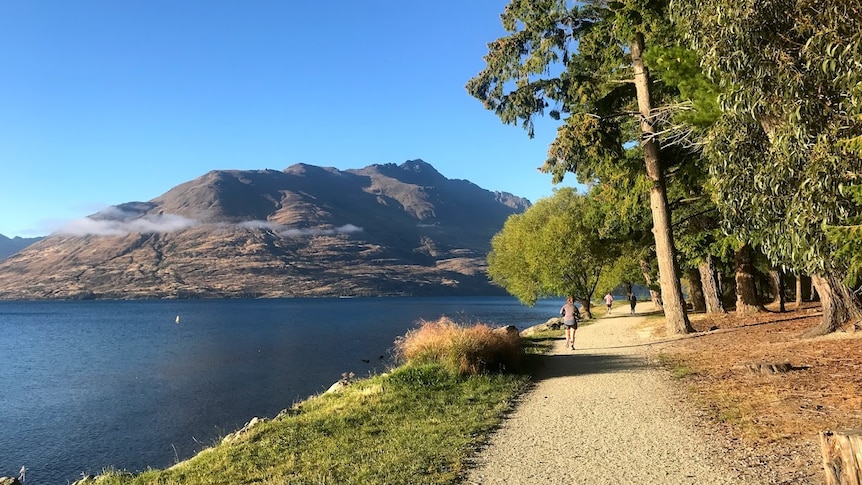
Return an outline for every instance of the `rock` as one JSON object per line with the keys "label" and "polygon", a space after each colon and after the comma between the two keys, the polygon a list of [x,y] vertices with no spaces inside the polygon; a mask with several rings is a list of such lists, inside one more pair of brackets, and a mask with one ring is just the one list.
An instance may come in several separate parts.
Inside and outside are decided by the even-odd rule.
{"label": "rock", "polygon": [[280,419],[291,416],[295,416],[301,414],[301,407],[298,403],[291,408],[287,408],[283,409],[278,413],[274,419]]}
{"label": "rock", "polygon": [[21,483],[17,478],[13,477],[0,477],[0,485],[21,485]]}
{"label": "rock", "polygon": [[343,379],[336,382],[329,387],[324,393],[325,394],[331,393],[333,392],[337,392],[345,388],[349,385],[349,381]]}
{"label": "rock", "polygon": [[548,320],[544,323],[530,327],[524,330],[519,333],[523,336],[527,336],[546,331],[553,330],[558,330],[562,325],[563,318],[559,317],[553,317]]}
{"label": "rock", "polygon": [[256,426],[269,420],[267,418],[253,417],[249,422],[244,425],[241,429],[235,432],[229,434],[223,438],[222,443],[227,443],[235,441],[252,430]]}
{"label": "rock", "polygon": [[85,476],[79,480],[77,480],[70,485],[90,485],[94,483],[96,478],[94,475],[87,475]]}
{"label": "rock", "polygon": [[509,336],[515,336],[519,335],[519,331],[516,326],[510,325],[506,325],[508,326],[501,327],[494,329],[494,333],[500,333],[505,334]]}

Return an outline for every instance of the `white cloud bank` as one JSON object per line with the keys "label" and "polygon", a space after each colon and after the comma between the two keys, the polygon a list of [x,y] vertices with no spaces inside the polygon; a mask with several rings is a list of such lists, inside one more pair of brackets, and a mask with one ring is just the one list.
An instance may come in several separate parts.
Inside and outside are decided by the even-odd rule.
{"label": "white cloud bank", "polygon": [[322,229],[314,228],[296,229],[290,228],[279,231],[278,234],[283,237],[297,238],[306,237],[325,235],[348,234],[362,232],[362,228],[351,224],[347,224],[342,226],[331,229]]}
{"label": "white cloud bank", "polygon": [[365,229],[352,224],[348,224],[330,229],[318,228],[291,228],[280,224],[259,220],[241,222],[239,226],[245,228],[270,230],[282,237],[295,238],[311,237],[325,235],[348,234],[361,232]]}
{"label": "white cloud bank", "polygon": [[[75,236],[95,235],[100,236],[122,236],[132,233],[167,233],[183,230],[199,225],[199,221],[181,216],[170,214],[146,215],[141,216],[137,213],[124,211],[113,207],[99,213],[100,218],[87,217],[70,221],[57,230],[56,233]],[[255,220],[238,223],[238,227],[249,229],[262,229],[271,230],[282,237],[291,238],[301,238],[325,235],[348,234],[362,232],[363,228],[350,224],[346,224],[342,226],[330,229],[316,228],[287,228],[282,225],[266,221]]]}
{"label": "white cloud bank", "polygon": [[103,211],[101,215],[108,215],[112,217],[122,216],[122,219],[96,219],[87,217],[70,221],[56,231],[57,233],[76,236],[96,235],[101,236],[122,236],[131,233],[164,233],[178,231],[198,225],[198,221],[181,216],[169,214],[147,215],[136,218],[128,218],[131,214],[116,210],[107,214]]}

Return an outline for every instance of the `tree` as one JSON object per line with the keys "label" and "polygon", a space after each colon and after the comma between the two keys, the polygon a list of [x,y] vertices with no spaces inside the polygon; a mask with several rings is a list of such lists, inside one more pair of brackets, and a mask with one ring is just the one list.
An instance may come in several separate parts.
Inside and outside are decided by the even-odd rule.
{"label": "tree", "polygon": [[705,71],[725,89],[722,118],[715,124],[706,142],[705,153],[710,160],[713,184],[727,230],[756,245],[775,263],[782,263],[796,271],[811,275],[825,311],[822,321],[809,335],[831,332],[848,321],[862,318],[859,301],[841,282],[848,268],[845,260],[832,257],[837,247],[827,239],[824,225],[843,225],[858,211],[842,191],[862,169],[862,158],[855,144],[862,132],[862,0],[777,0],[769,2],[718,0],[672,0],[672,7],[695,49],[701,54]]}
{"label": "tree", "polygon": [[604,215],[599,204],[588,196],[580,195],[571,188],[558,189],[552,197],[541,199],[523,213],[510,216],[503,228],[491,241],[492,249],[488,257],[488,271],[491,279],[522,302],[531,306],[540,298],[556,296],[572,297],[583,306],[588,316],[591,317],[590,303],[603,270],[609,263],[619,256],[618,246],[612,241],[599,237],[597,229]]}
{"label": "tree", "polygon": [[[837,248],[834,257],[844,263],[847,268],[847,275],[844,282],[849,288],[854,288],[857,295],[862,291],[862,213],[857,212],[855,216],[848,217],[843,226],[826,226],[827,237]],[[849,186],[845,191],[854,201],[857,208],[862,208],[862,185]],[[862,173],[857,175],[862,179]]]}
{"label": "tree", "polygon": [[549,116],[563,120],[542,169],[554,174],[554,182],[560,182],[566,172],[576,173],[581,181],[591,181],[608,172],[619,174],[627,159],[624,154],[632,142],[640,141],[643,156],[642,169],[649,179],[649,197],[666,321],[670,333],[685,333],[693,331],[687,316],[678,275],[665,175],[666,166],[662,163],[657,111],[652,108],[659,89],[652,82],[642,55],[647,41],[667,35],[663,1],[631,0],[613,2],[589,1],[570,5],[566,0],[512,0],[501,16],[505,29],[511,34],[489,44],[485,69],[467,83],[467,90],[507,124],[521,123],[532,137],[534,116],[541,115],[552,105]]}

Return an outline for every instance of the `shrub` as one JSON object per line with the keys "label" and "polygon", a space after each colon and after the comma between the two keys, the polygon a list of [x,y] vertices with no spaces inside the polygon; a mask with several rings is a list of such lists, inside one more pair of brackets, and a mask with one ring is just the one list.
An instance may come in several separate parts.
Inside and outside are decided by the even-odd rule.
{"label": "shrub", "polygon": [[435,321],[423,321],[419,327],[410,331],[395,342],[396,352],[399,359],[409,364],[422,364],[439,363],[450,373],[460,375],[472,375],[489,372],[518,370],[523,353],[521,339],[518,334],[495,330],[484,324],[462,326],[445,317]]}

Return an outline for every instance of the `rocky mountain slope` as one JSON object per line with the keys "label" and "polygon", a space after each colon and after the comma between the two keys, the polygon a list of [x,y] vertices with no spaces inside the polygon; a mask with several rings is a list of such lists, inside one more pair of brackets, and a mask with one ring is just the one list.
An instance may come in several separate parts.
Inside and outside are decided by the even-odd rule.
{"label": "rocky mountain slope", "polygon": [[487,282],[485,259],[492,235],[501,229],[506,218],[529,207],[529,201],[509,194],[490,192],[464,180],[450,180],[421,160],[344,171],[301,164],[280,171],[214,171],[182,184],[149,201],[123,203],[79,221],[0,262],[0,299],[91,298],[165,298],[500,294],[500,290]]}

